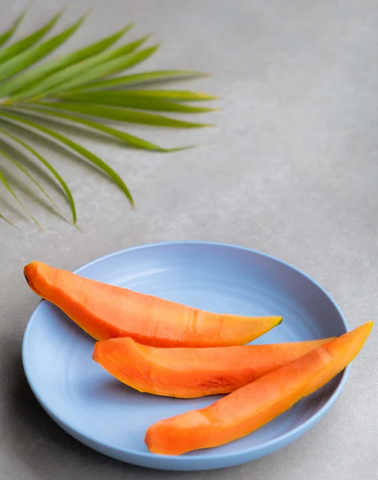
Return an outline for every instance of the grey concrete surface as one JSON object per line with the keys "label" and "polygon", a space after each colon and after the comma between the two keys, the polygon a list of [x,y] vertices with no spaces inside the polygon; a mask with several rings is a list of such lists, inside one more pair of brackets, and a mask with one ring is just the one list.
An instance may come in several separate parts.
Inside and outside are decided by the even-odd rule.
{"label": "grey concrete surface", "polygon": [[[22,265],[36,259],[70,270],[106,253],[142,243],[180,239],[200,239],[234,243],[257,249],[288,261],[318,280],[332,295],[346,315],[351,328],[377,316],[378,269],[377,118],[377,3],[373,0],[316,1],[290,0],[190,1],[82,0],[70,3],[60,25],[67,25],[93,4],[93,10],[84,27],[60,52],[88,43],[134,20],[138,23],[129,38],[154,31],[153,39],[165,41],[160,52],[140,69],[190,68],[210,72],[212,77],[179,86],[218,94],[220,111],[206,116],[216,127],[189,131],[131,127],[127,129],[166,146],[197,144],[195,149],[163,155],[126,149],[113,142],[100,143],[96,138],[76,137],[104,158],[123,176],[135,196],[136,210],[132,210],[114,185],[92,169],[86,169],[61,150],[56,149],[48,156],[67,180],[76,197],[81,233],[40,205],[29,201],[45,230],[45,234],[12,213],[20,231],[1,221],[0,358],[0,480],[130,479],[235,480],[319,480],[378,479],[378,369],[378,326],[353,366],[346,386],[331,412],[305,436],[284,449],[252,463],[220,471],[189,473],[153,471],[124,464],[96,453],[68,436],[44,413],[28,387],[21,364],[21,342],[28,319],[39,299],[24,284]],[[30,33],[66,2],[62,0],[36,0],[17,37]],[[18,13],[26,1],[0,0],[0,26],[3,30]]]}

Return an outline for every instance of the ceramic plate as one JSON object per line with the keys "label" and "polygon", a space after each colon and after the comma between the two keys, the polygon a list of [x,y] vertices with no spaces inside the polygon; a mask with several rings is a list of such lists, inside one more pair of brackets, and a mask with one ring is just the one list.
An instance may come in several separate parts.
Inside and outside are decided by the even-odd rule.
{"label": "ceramic plate", "polygon": [[[195,399],[173,399],[139,393],[117,381],[91,358],[94,340],[86,334],[62,312],[47,301],[41,301],[32,315],[25,332],[23,344],[23,364],[28,381],[35,395],[45,410],[64,430],[83,443],[104,454],[122,461],[151,468],[171,470],[199,470],[221,468],[248,462],[271,453],[295,440],[315,425],[330,408],[340,393],[348,373],[347,369],[321,389],[300,402],[288,411],[250,435],[221,447],[197,451],[180,456],[155,455],[149,452],[144,443],[145,431],[156,421],[213,403],[218,397]],[[253,316],[271,315],[284,317],[283,323],[254,342],[269,343],[308,340],[344,334],[347,330],[347,324],[340,309],[321,286],[299,270],[275,258],[246,248],[225,244],[205,242],[169,242],[126,249],[98,259],[80,268],[76,272],[83,276],[211,311]]]}

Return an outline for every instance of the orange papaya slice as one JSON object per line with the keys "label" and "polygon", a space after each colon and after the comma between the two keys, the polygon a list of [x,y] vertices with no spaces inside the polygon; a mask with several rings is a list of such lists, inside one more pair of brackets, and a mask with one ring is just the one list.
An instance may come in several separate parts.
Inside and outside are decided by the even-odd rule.
{"label": "orange papaya slice", "polygon": [[296,360],[231,393],[205,408],[188,412],[156,423],[147,430],[145,441],[150,451],[158,454],[179,455],[194,450],[219,446],[247,435],[277,417],[303,398],[314,392],[328,382],[352,361],[361,349],[370,333],[373,323],[368,322],[363,325],[313,350]]}
{"label": "orange papaya slice", "polygon": [[165,347],[210,347],[245,344],[262,335],[282,322],[282,317],[254,317],[214,313],[187,306],[150,295],[140,293],[124,288],[85,278],[71,272],[51,267],[43,263],[35,261],[25,266],[24,274],[29,285],[34,292],[57,306],[62,310],[87,333],[98,340],[116,337],[131,337],[142,344]]}
{"label": "orange papaya slice", "polygon": [[139,391],[157,395],[187,398],[201,397],[206,395],[223,394],[231,392],[276,369],[298,358],[317,347],[325,343],[331,339],[261,345],[231,346],[212,348],[159,348],[140,344],[129,337],[104,340],[96,343],[93,352],[93,359],[112,375],[125,384]]}

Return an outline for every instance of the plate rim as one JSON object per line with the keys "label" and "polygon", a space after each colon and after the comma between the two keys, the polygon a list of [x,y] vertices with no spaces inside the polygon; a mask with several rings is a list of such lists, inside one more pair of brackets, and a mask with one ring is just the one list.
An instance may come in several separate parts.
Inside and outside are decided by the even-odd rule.
{"label": "plate rim", "polygon": [[[335,390],[323,406],[316,411],[312,416],[289,431],[265,442],[257,446],[248,448],[240,451],[217,454],[216,448],[207,450],[213,452],[206,455],[200,455],[192,454],[188,456],[157,455],[128,448],[122,449],[107,442],[101,442],[67,422],[59,419],[59,413],[44,402],[35,386],[27,362],[27,349],[28,339],[34,322],[47,300],[41,299],[30,316],[25,329],[22,342],[22,363],[27,381],[34,395],[42,407],[48,414],[62,429],[82,443],[104,455],[126,462],[157,469],[182,471],[187,470],[202,470],[223,468],[249,462],[272,453],[296,440],[314,426],[328,411],[333,405],[339,396],[348,378],[350,369],[350,364],[341,372],[341,377]],[[303,276],[317,287],[325,295],[335,308],[345,328],[346,332],[350,330],[344,314],[334,299],[320,283],[303,271],[293,265],[270,254],[247,247],[231,243],[211,241],[191,240],[174,240],[140,244],[112,252],[99,257],[76,268],[73,272],[77,274],[89,267],[115,256],[131,251],[168,246],[190,245],[222,247],[240,250],[277,262]],[[93,444],[106,450],[115,450],[118,454],[136,457],[135,462],[131,460],[123,460],[118,456],[98,450]],[[220,460],[231,460],[221,467],[205,465]],[[151,464],[151,459],[156,459],[156,467]],[[203,465],[190,465],[196,462]],[[267,449],[270,452],[264,453]]]}

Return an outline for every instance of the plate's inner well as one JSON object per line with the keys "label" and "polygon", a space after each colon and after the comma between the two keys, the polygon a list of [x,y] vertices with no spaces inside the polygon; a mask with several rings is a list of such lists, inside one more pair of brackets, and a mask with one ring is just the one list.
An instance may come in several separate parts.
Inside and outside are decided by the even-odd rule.
{"label": "plate's inner well", "polygon": [[[185,243],[172,243],[127,250],[99,260],[79,269],[81,275],[211,311],[248,315],[283,315],[283,323],[253,343],[262,343],[307,340],[343,334],[346,329],[339,310],[323,290],[303,274],[281,262],[249,250],[219,244]],[[153,466],[157,456],[149,453],[144,443],[144,436],[148,427],[156,421],[190,410],[207,406],[218,398],[214,396],[198,399],[173,399],[139,393],[117,381],[91,358],[94,341],[53,305],[44,301],[38,306],[29,324],[24,341],[24,366],[31,387],[44,407],[60,425],[81,440],[104,453],[142,465]],[[193,452],[174,460],[175,466],[158,464],[159,468],[176,468],[185,457],[185,469],[190,469],[188,462],[190,458],[209,460],[202,468],[215,468],[217,459],[230,457],[229,465],[249,460],[270,452],[279,447],[268,447],[269,443],[293,431],[293,439],[299,435],[298,428],[313,416],[329,401],[339,384],[342,374],[336,379],[259,430],[241,439],[218,448]],[[236,462],[231,460],[232,454],[246,454]]]}

